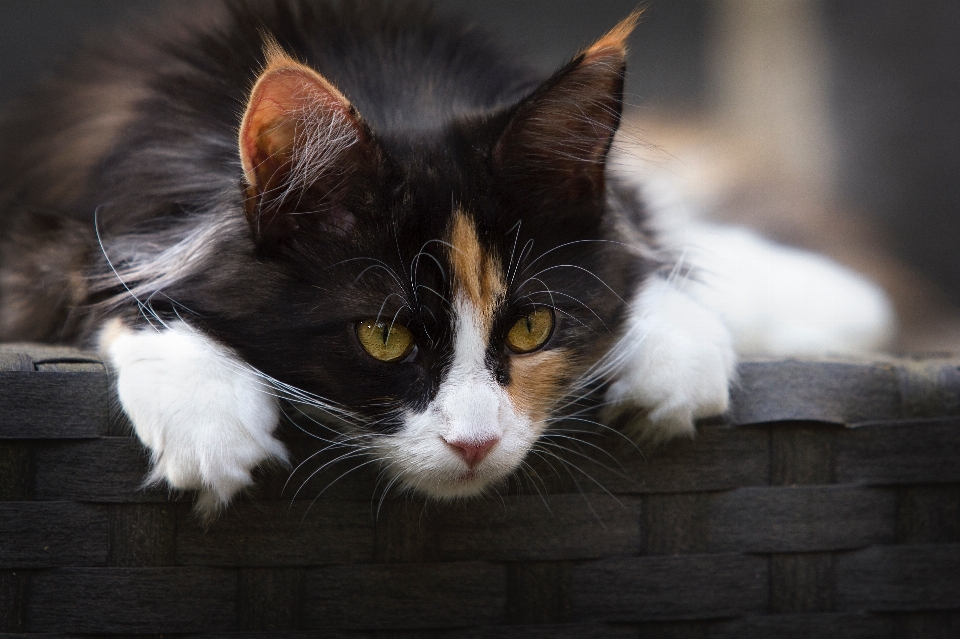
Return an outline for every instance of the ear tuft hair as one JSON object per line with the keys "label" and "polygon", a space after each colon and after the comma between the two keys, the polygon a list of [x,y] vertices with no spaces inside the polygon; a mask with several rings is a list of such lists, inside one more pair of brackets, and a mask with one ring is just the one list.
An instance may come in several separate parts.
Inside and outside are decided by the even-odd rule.
{"label": "ear tuft hair", "polygon": [[623,56],[627,54],[627,40],[635,29],[645,11],[645,7],[638,7],[625,18],[592,45],[581,53],[587,58],[597,55],[601,55],[607,52],[616,52]]}
{"label": "ear tuft hair", "polygon": [[285,65],[295,65],[299,63],[289,55],[272,34],[265,32],[261,34],[263,41],[263,52],[265,65],[260,74],[274,67]]}

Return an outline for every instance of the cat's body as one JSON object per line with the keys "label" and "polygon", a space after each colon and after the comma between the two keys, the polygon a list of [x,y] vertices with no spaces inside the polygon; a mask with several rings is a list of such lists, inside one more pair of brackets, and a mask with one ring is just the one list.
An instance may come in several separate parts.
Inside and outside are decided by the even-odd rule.
{"label": "cat's body", "polygon": [[202,488],[201,508],[209,513],[249,483],[253,467],[286,454],[273,435],[281,413],[277,397],[327,411],[348,444],[378,460],[398,483],[442,498],[475,495],[512,473],[552,421],[593,402],[641,409],[647,434],[657,438],[693,433],[693,419],[725,411],[734,364],[733,339],[719,317],[671,279],[684,274],[651,239],[634,189],[617,184],[604,167],[620,118],[625,41],[636,17],[624,22],[548,78],[516,64],[472,29],[438,19],[417,4],[270,0],[220,5],[85,57],[5,123],[1,165],[0,338],[81,342],[99,348],[116,372],[119,401],[154,460],[153,478],[179,488]]}

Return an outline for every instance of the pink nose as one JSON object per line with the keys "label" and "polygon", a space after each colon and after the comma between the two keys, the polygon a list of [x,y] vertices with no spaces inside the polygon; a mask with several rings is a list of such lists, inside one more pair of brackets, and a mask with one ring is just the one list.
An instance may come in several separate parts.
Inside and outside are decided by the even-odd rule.
{"label": "pink nose", "polygon": [[444,440],[465,462],[471,469],[480,463],[494,446],[501,440],[497,437],[483,440],[461,441],[456,440],[452,441]]}

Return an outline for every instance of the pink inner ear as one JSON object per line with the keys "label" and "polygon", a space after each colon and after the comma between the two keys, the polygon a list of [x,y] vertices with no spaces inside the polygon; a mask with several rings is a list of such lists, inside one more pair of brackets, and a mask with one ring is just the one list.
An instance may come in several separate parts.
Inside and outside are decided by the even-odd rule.
{"label": "pink inner ear", "polygon": [[280,178],[289,165],[293,153],[298,121],[303,119],[314,102],[333,107],[331,99],[324,100],[315,79],[297,69],[278,69],[273,71],[267,71],[260,79],[254,89],[241,127],[240,142],[241,159],[245,175],[250,186],[258,193],[262,193]]}
{"label": "pink inner ear", "polygon": [[[257,180],[264,175],[273,176],[276,169],[288,163],[295,150],[297,133],[312,121],[337,120],[354,125],[354,133],[358,132],[356,119],[349,101],[328,81],[313,69],[290,58],[274,42],[268,42],[267,49],[268,64],[253,87],[240,130],[239,143],[242,166],[248,183],[261,193],[267,185]],[[274,163],[277,167],[258,168],[265,163]]]}
{"label": "pink inner ear", "polygon": [[[238,140],[241,163],[247,183],[245,205],[246,216],[257,236],[271,235],[282,236],[299,227],[304,220],[288,214],[290,203],[301,200],[296,194],[302,188],[315,187],[321,194],[325,187],[334,188],[325,177],[340,175],[356,160],[343,153],[361,139],[362,127],[350,103],[336,88],[314,70],[289,58],[277,48],[268,49],[268,66],[254,85],[241,126]],[[345,232],[353,228],[354,220],[347,210],[337,211],[335,206],[325,214],[330,219],[316,219],[319,223],[335,232]]]}

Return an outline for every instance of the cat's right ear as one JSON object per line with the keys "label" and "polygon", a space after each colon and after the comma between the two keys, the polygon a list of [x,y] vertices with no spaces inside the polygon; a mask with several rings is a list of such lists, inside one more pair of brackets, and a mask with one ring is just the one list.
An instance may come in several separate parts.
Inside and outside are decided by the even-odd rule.
{"label": "cat's right ear", "polygon": [[244,204],[246,217],[257,241],[266,244],[286,241],[304,225],[313,224],[335,233],[346,234],[352,229],[355,222],[348,208],[347,178],[369,160],[370,136],[359,115],[344,95],[318,72],[288,56],[275,42],[268,40],[265,49],[267,63],[251,91],[239,132],[239,152],[245,179]]}
{"label": "cat's right ear", "polygon": [[545,204],[553,200],[566,202],[603,199],[604,194],[604,178],[606,158],[619,125],[623,106],[623,92],[628,38],[639,20],[643,9],[638,9],[568,63],[517,105],[493,150],[494,165],[513,193]]}

